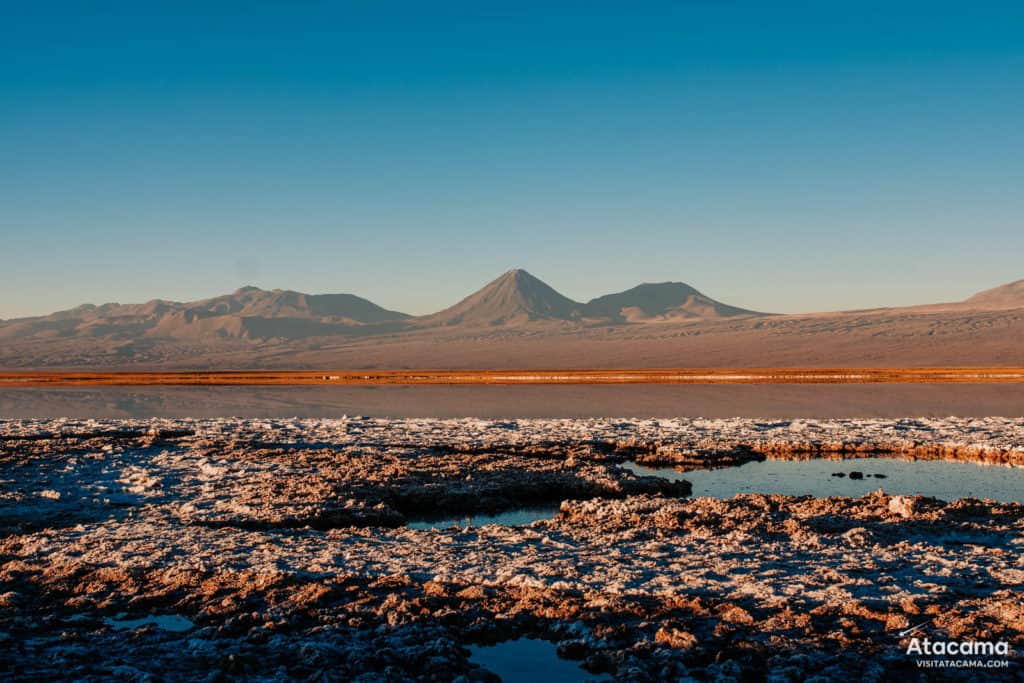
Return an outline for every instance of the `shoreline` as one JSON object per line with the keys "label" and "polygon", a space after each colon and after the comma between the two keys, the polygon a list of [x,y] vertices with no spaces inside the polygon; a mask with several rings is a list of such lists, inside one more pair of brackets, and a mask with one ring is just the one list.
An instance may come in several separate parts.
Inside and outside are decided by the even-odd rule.
{"label": "shoreline", "polygon": [[87,372],[46,372],[32,371],[0,372],[0,387],[135,386],[282,386],[339,385],[343,386],[398,385],[555,385],[660,384],[926,384],[949,383],[980,384],[1024,384],[1024,367],[1002,367],[768,368],[693,368],[589,370],[375,370],[260,371],[242,370],[219,371]]}

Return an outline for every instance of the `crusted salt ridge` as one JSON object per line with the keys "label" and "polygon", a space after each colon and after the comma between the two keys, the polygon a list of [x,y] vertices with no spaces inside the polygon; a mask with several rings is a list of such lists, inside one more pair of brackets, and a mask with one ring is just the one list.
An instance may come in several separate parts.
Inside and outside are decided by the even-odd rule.
{"label": "crusted salt ridge", "polygon": [[30,439],[56,435],[113,432],[152,434],[192,431],[194,439],[265,441],[281,444],[311,444],[319,441],[341,445],[430,445],[457,446],[524,445],[547,441],[656,441],[668,444],[747,444],[759,447],[798,447],[809,444],[827,448],[895,448],[909,450],[919,446],[969,449],[978,452],[1008,451],[1015,460],[1024,450],[1024,419],[996,418],[835,419],[831,420],[679,419],[529,419],[507,420],[456,419],[387,419],[348,417],[337,419],[195,419],[97,420],[54,419],[40,420],[0,420],[0,439]]}

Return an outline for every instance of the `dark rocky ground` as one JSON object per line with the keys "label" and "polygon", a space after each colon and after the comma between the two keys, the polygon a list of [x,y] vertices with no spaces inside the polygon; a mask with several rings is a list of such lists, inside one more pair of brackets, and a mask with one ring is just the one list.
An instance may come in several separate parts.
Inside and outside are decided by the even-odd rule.
{"label": "dark rocky ground", "polygon": [[[1024,649],[1024,505],[967,499],[951,502],[876,493],[860,498],[813,498],[754,494],[724,500],[687,498],[688,485],[634,474],[618,465],[626,460],[720,467],[749,459],[883,453],[1021,464],[1024,422],[1009,420],[854,421],[648,420],[511,421],[356,420],[0,421],[0,676],[7,679],[497,681],[471,659],[466,646],[525,636],[545,638],[590,672],[608,672],[617,680],[1024,680],[1019,656],[1010,656],[1004,669],[920,670],[900,632],[918,625],[932,639],[1005,641]],[[409,529],[405,522],[427,514],[490,512],[554,501],[562,505],[557,517],[524,527]],[[110,618],[145,618],[179,614],[192,628],[118,627]]]}

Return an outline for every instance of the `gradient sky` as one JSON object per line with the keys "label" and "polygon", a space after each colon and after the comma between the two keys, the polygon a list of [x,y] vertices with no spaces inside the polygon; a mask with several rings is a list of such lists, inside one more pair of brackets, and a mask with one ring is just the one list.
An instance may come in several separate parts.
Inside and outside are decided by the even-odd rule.
{"label": "gradient sky", "polygon": [[249,2],[29,2],[4,4],[0,37],[0,318],[37,314],[90,302],[206,298],[248,284],[313,292],[354,292],[390,308],[421,314],[444,307],[511,267],[524,267],[570,297],[583,300],[645,281],[681,280],[733,305],[788,312],[955,300],[1024,275],[1024,3],[922,3],[562,2]]}

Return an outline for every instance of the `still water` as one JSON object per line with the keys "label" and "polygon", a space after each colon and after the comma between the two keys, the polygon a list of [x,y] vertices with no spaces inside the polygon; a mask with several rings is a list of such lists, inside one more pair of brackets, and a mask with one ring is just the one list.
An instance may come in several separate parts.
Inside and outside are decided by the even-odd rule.
{"label": "still water", "polygon": [[481,514],[454,516],[418,520],[409,522],[408,527],[415,529],[429,529],[433,528],[442,529],[454,526],[465,528],[473,526],[477,527],[492,524],[511,526],[525,526],[535,521],[554,517],[559,512],[559,505],[555,505],[521,508],[493,514]]}
{"label": "still water", "polygon": [[923,495],[950,501],[966,497],[995,499],[1004,502],[1024,502],[1024,468],[1018,468],[936,460],[906,460],[874,457],[853,459],[769,460],[720,469],[679,471],[673,468],[655,468],[629,463],[621,465],[638,475],[663,477],[674,480],[682,479],[692,482],[693,496],[728,498],[741,493],[858,497],[881,488],[889,495]]}
{"label": "still water", "polygon": [[522,638],[503,642],[492,646],[471,646],[471,660],[483,666],[490,671],[499,675],[504,683],[536,683],[540,681],[558,681],[564,683],[583,683],[587,681],[610,681],[609,675],[601,674],[591,674],[580,667],[577,663],[558,657],[556,645],[547,641],[536,639]]}
{"label": "still water", "polygon": [[118,630],[132,630],[147,625],[153,625],[162,630],[173,632],[183,632],[191,629],[195,626],[190,620],[178,615],[171,614],[169,615],[151,615],[141,618],[132,619],[124,618],[122,614],[112,618],[105,618],[104,622],[109,626]]}
{"label": "still water", "polygon": [[658,417],[691,417],[826,418],[830,417],[981,416],[1024,417],[1024,384],[950,385],[812,384],[804,385],[674,385],[422,386],[162,387],[89,387],[33,388],[0,387],[0,419],[20,418],[279,417],[340,417],[347,414],[375,417],[495,418]]}

